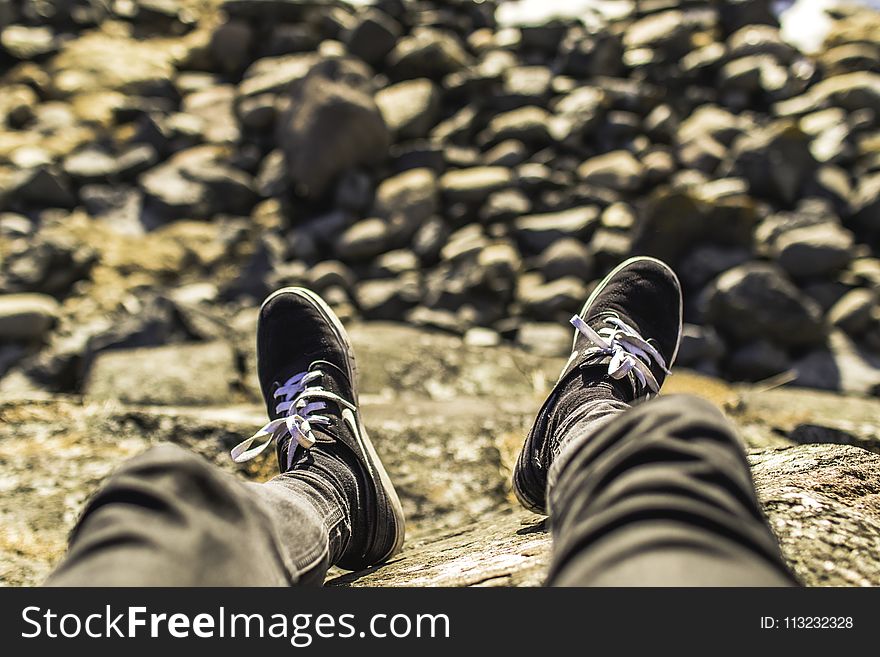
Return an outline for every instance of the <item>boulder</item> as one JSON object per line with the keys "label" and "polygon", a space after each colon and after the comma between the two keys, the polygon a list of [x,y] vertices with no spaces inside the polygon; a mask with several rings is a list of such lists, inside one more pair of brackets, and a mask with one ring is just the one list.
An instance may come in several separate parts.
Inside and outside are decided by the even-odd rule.
{"label": "boulder", "polygon": [[59,303],[52,297],[41,294],[8,294],[0,296],[0,342],[40,342],[57,319],[59,312]]}
{"label": "boulder", "polygon": [[384,120],[392,134],[399,138],[416,138],[426,136],[436,122],[441,98],[439,88],[430,79],[422,78],[421,79],[407,80],[384,88],[376,94],[375,99]]}
{"label": "boulder", "polygon": [[578,168],[577,172],[580,178],[586,183],[600,187],[608,187],[618,191],[633,192],[639,189],[642,185],[645,173],[644,166],[629,151],[619,150],[600,155],[583,162]]}
{"label": "boulder", "polygon": [[376,165],[386,157],[390,141],[389,131],[373,98],[362,90],[327,78],[318,74],[312,74],[294,84],[291,92],[289,108],[280,118],[277,130],[277,140],[286,157],[288,171],[295,191],[302,197],[320,197],[340,173],[359,165]]}
{"label": "boulder", "polygon": [[741,343],[763,338],[783,347],[808,346],[821,342],[825,334],[821,311],[817,304],[800,293],[783,272],[775,266],[766,263],[752,262],[731,269],[719,276],[706,290],[706,319],[721,333]]}
{"label": "boulder", "polygon": [[773,248],[775,257],[781,267],[794,278],[827,276],[843,269],[852,260],[854,242],[853,235],[848,231],[833,223],[827,222],[784,232],[775,242]]}
{"label": "boulder", "polygon": [[136,404],[179,405],[201,405],[227,402],[232,398],[238,377],[235,353],[225,341],[200,344],[184,344],[134,349],[121,349],[103,352],[97,355],[87,376],[84,395],[92,399],[113,400]]}

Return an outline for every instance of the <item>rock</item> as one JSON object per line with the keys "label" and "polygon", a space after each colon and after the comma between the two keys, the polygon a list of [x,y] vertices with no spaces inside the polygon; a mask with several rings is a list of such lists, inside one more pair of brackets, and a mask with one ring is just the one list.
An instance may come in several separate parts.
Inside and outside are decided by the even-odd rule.
{"label": "rock", "polygon": [[875,291],[863,288],[857,288],[845,294],[830,310],[828,314],[828,319],[831,324],[840,328],[850,335],[858,335],[867,330],[870,325],[874,309],[878,307],[878,299]]}
{"label": "rock", "polygon": [[724,355],[725,347],[723,342],[717,332],[711,327],[684,323],[682,330],[682,335],[678,353],[675,364],[681,367],[693,367],[697,368],[706,363],[715,363]]}
{"label": "rock", "polygon": [[223,148],[206,145],[196,147],[179,152],[160,165],[151,169],[140,177],[140,185],[145,194],[148,211],[152,213],[159,223],[179,218],[207,219],[219,212],[242,215],[247,215],[257,200],[253,181],[247,173],[228,164]]}
{"label": "rock", "polygon": [[511,170],[503,167],[473,167],[469,168],[449,171],[440,177],[440,189],[445,198],[451,203],[461,202],[470,203],[481,201],[490,194],[495,191],[511,186],[514,181]]}
{"label": "rock", "polygon": [[630,152],[621,150],[608,153],[590,159],[581,164],[577,171],[578,175],[584,182],[601,187],[608,187],[615,190],[629,192],[636,191],[641,187],[645,173],[644,167]]}
{"label": "rock", "polygon": [[514,221],[514,234],[523,249],[535,253],[543,251],[559,239],[566,238],[586,239],[592,233],[599,221],[599,209],[595,206],[589,205],[554,213],[546,213],[523,216]]}
{"label": "rock", "polygon": [[432,28],[418,28],[408,36],[400,39],[387,58],[388,71],[392,78],[399,80],[425,77],[435,80],[464,68],[469,62],[469,57],[458,37],[454,33]]}
{"label": "rock", "polygon": [[94,147],[87,147],[68,156],[63,163],[63,170],[72,179],[80,183],[87,182],[105,181],[113,177],[118,173],[117,160],[106,152]]}
{"label": "rock", "polygon": [[509,168],[514,167],[522,163],[528,156],[528,152],[524,144],[520,141],[514,139],[510,139],[499,143],[484,153],[483,158],[484,163],[488,166],[501,166]]}
{"label": "rock", "polygon": [[568,277],[573,277],[582,281],[591,280],[594,268],[593,258],[588,248],[580,240],[565,238],[554,242],[542,252],[539,258],[539,267],[546,281],[552,281],[559,278]]}
{"label": "rock", "polygon": [[14,189],[9,192],[10,196],[26,203],[47,207],[72,208],[77,201],[71,188],[70,181],[66,174],[58,168],[53,166],[38,166],[18,172]]}
{"label": "rock", "polygon": [[570,352],[572,341],[572,332],[557,322],[525,322],[518,330],[516,339],[518,344],[527,350],[541,356],[561,356]]}
{"label": "rock", "polygon": [[373,9],[369,9],[358,15],[356,24],[349,32],[346,37],[345,42],[349,52],[371,65],[378,66],[395,46],[402,32],[400,24],[384,12]]}
{"label": "rock", "polygon": [[336,176],[352,167],[360,165],[375,165],[386,157],[389,145],[389,133],[379,110],[371,97],[359,89],[326,78],[322,75],[313,74],[293,86],[290,98],[290,108],[280,119],[277,136],[279,144],[286,156],[288,169],[295,190],[302,196],[313,197],[321,196]]}
{"label": "rock", "polygon": [[407,249],[398,249],[389,251],[376,258],[371,268],[371,274],[378,278],[383,278],[396,277],[409,272],[418,272],[420,264],[418,257],[411,251]]}
{"label": "rock", "polygon": [[779,269],[769,264],[754,262],[738,266],[724,273],[712,283],[707,292],[706,307],[706,318],[719,332],[741,342],[765,338],[780,346],[807,346],[821,341],[824,333],[821,311],[813,301],[803,296]]}
{"label": "rock", "polygon": [[137,96],[163,95],[171,93],[170,82],[174,77],[175,59],[182,56],[182,51],[156,42],[161,40],[142,40],[130,39],[122,35],[104,33],[97,30],[65,42],[60,51],[49,63],[53,93],[60,97],[67,97],[80,93],[101,90],[110,90]]}
{"label": "rock", "polygon": [[651,48],[661,48],[680,49],[684,47],[692,29],[682,12],[675,10],[670,10],[651,14],[632,23],[627,29],[623,38],[623,44],[628,49]]}
{"label": "rock", "polygon": [[424,264],[433,264],[439,257],[441,251],[450,233],[450,229],[444,220],[438,216],[434,216],[423,222],[413,235],[411,246],[414,252]]}
{"label": "rock", "polygon": [[358,284],[355,291],[357,303],[364,317],[371,319],[397,319],[402,317],[407,309],[415,305],[420,296],[417,284],[412,280],[402,277],[392,279],[381,279],[364,281]]}
{"label": "rock", "polygon": [[851,233],[832,223],[823,223],[787,231],[774,244],[775,256],[780,266],[793,277],[806,277],[827,275],[842,269],[852,260],[854,239]]}
{"label": "rock", "polygon": [[752,255],[749,250],[741,248],[729,248],[708,244],[694,249],[682,259],[676,271],[685,289],[696,290],[700,289],[723,272],[745,263],[752,259]]}
{"label": "rock", "polygon": [[739,347],[731,353],[725,364],[726,373],[736,380],[753,381],[761,381],[786,371],[790,366],[790,359],[785,351],[767,340],[759,340]]}
{"label": "rock", "polygon": [[827,348],[813,350],[793,364],[796,375],[794,383],[801,386],[830,390],[838,390],[856,394],[877,396],[880,391],[880,358],[875,354],[871,354],[855,343],[842,331],[832,330],[829,337]]}
{"label": "rock", "polygon": [[390,131],[399,138],[416,138],[426,136],[434,125],[436,121],[441,99],[439,90],[431,80],[424,78],[404,81],[381,90],[376,94],[375,99],[384,120]]}
{"label": "rock", "polygon": [[800,197],[803,187],[819,166],[811,152],[809,137],[792,121],[781,121],[763,129],[744,134],[735,141],[731,150],[732,168],[748,181],[751,193],[777,199],[789,204],[793,203]]}
{"label": "rock", "polygon": [[357,222],[341,234],[335,246],[335,253],[344,260],[362,260],[371,258],[390,249],[394,243],[395,231],[388,221],[378,218],[369,218]]}
{"label": "rock", "polygon": [[56,321],[59,313],[59,305],[55,299],[47,295],[39,294],[7,294],[0,296],[0,342],[39,342]]}
{"label": "rock", "polygon": [[478,141],[488,145],[493,145],[508,139],[513,139],[521,142],[539,145],[545,145],[553,141],[550,133],[549,124],[551,116],[547,111],[542,108],[534,106],[527,106],[497,115],[491,119],[486,129],[478,137]]}
{"label": "rock", "polygon": [[472,327],[466,331],[463,337],[464,344],[477,347],[497,347],[501,342],[501,336],[494,330],[482,327]]}
{"label": "rock", "polygon": [[22,25],[10,25],[0,29],[0,46],[15,59],[24,60],[31,60],[40,58],[58,51],[58,39],[49,27],[30,27]]}
{"label": "rock", "polygon": [[249,54],[255,38],[254,31],[246,21],[231,19],[221,24],[212,33],[209,49],[212,57],[222,72],[233,73],[239,72],[245,68],[249,62]]}
{"label": "rock", "polygon": [[867,500],[874,494],[874,483],[864,486],[864,482],[875,482],[880,461],[877,456],[857,447],[837,445],[806,445],[789,449],[764,451],[750,456],[756,487],[771,524],[780,540],[782,551],[798,576],[806,585],[862,586],[877,580],[877,567],[867,556],[875,552],[880,541],[880,525],[874,512],[863,515],[856,510],[871,507]]}
{"label": "rock", "polygon": [[239,142],[241,138],[241,133],[236,116],[235,104],[237,97],[236,88],[230,84],[214,86],[188,94],[183,100],[182,108],[185,113],[199,117],[204,121],[205,128],[203,133],[206,141],[210,143],[222,144]]}
{"label": "rock", "polygon": [[650,196],[642,213],[638,216],[634,236],[634,247],[637,252],[655,256],[674,264],[690,250],[687,245],[708,243],[728,247],[751,248],[753,228],[758,218],[756,203],[745,191],[741,179],[720,179],[709,183],[691,186],[681,189],[660,189]]}
{"label": "rock", "polygon": [[491,193],[479,210],[479,220],[487,224],[495,222],[508,222],[522,215],[529,214],[532,208],[532,204],[527,195],[517,188],[508,188]]}
{"label": "rock", "polygon": [[89,372],[85,386],[85,396],[95,399],[112,399],[134,404],[185,405],[214,404],[219,400],[229,400],[233,393],[233,386],[238,379],[234,352],[226,342],[202,343],[107,351],[97,356]]}
{"label": "rock", "polygon": [[438,181],[433,171],[426,168],[415,168],[385,179],[376,190],[373,211],[376,215],[390,220],[403,222],[403,233],[409,235],[438,211]]}
{"label": "rock", "polygon": [[61,298],[67,295],[75,283],[88,277],[96,260],[96,254],[94,250],[70,237],[56,234],[38,233],[25,241],[17,241],[4,255],[0,278],[0,288],[4,292],[35,292]]}
{"label": "rock", "polygon": [[586,286],[581,279],[573,277],[560,278],[543,284],[540,279],[534,280],[530,277],[523,277],[518,288],[517,296],[523,307],[524,312],[529,316],[539,319],[562,318],[569,316],[579,311],[587,297]]}

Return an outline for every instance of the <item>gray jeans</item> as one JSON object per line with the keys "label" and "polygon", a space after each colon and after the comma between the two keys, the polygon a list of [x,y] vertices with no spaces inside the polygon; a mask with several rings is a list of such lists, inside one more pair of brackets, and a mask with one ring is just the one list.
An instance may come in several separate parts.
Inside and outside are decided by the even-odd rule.
{"label": "gray jeans", "polygon": [[[758,505],[745,455],[725,418],[706,402],[690,397],[666,397],[632,408],[615,401],[590,404],[569,417],[561,429],[567,438],[550,471],[549,498],[553,538],[553,553],[549,585],[795,585]],[[281,475],[264,484],[244,483],[181,448],[165,446],[153,449],[125,464],[88,504],[72,534],[69,552],[47,583],[58,586],[107,585],[319,585],[338,552],[339,536],[351,521],[326,491],[304,479]]]}

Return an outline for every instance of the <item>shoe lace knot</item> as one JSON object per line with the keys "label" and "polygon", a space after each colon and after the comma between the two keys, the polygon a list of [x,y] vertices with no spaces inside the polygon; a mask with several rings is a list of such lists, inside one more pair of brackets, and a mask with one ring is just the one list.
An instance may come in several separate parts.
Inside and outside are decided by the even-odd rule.
{"label": "shoe lace knot", "polygon": [[607,373],[613,378],[618,380],[632,374],[640,385],[656,395],[661,387],[651,369],[652,359],[667,375],[669,371],[665,360],[657,349],[635,329],[623,321],[614,312],[609,312],[602,320],[603,326],[597,330],[590,327],[584,319],[577,315],[573,316],[570,321],[577,331],[587,338],[593,346],[587,349],[587,355],[611,356]]}
{"label": "shoe lace knot", "polygon": [[271,420],[250,437],[235,446],[231,451],[233,461],[241,463],[251,460],[261,453],[274,441],[281,445],[283,440],[287,440],[287,470],[293,465],[295,448],[290,449],[294,441],[305,450],[311,449],[317,442],[333,442],[333,440],[315,434],[312,427],[316,425],[328,425],[333,422],[328,416],[317,413],[327,408],[327,402],[333,402],[341,407],[356,410],[355,406],[338,395],[325,389],[321,383],[324,373],[319,369],[310,369],[289,378],[273,392],[273,396],[276,401],[276,419]]}

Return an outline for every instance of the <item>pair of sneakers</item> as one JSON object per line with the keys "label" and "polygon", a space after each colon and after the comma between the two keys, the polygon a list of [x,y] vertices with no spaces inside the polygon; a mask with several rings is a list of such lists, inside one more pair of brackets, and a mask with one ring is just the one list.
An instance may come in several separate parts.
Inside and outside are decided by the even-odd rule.
{"label": "pair of sneakers", "polygon": [[[352,512],[352,540],[337,565],[356,571],[381,562],[398,552],[404,541],[405,521],[399,498],[364,428],[358,404],[357,371],[353,350],[345,329],[331,309],[315,292],[297,287],[279,290],[266,299],[260,310],[257,333],[258,374],[270,421],[251,437],[234,448],[231,456],[238,462],[249,460],[274,443],[281,473],[309,466],[308,451],[326,449],[344,452],[358,481],[360,505]],[[681,334],[682,310],[681,287],[672,269],[654,258],[637,257],[624,262],[601,281],[572,322],[575,328],[571,355],[527,437],[514,469],[513,488],[523,506],[538,513],[544,512],[547,478],[551,456],[547,429],[562,389],[569,389],[577,376],[585,383],[613,379],[632,401],[658,393],[677,353]]]}

